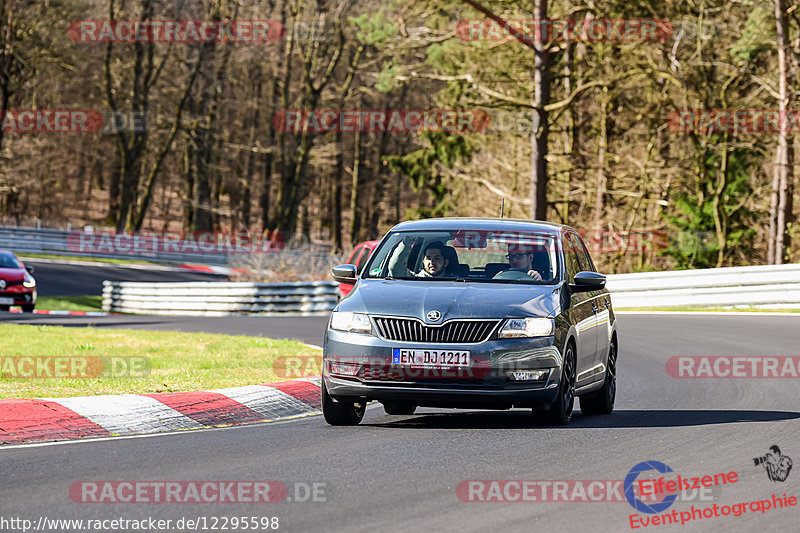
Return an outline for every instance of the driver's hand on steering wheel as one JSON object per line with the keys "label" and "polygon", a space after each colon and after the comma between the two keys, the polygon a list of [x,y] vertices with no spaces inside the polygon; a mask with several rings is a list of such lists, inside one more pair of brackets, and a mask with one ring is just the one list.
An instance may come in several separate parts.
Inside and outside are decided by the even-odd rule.
{"label": "driver's hand on steering wheel", "polygon": [[527,270],[527,275],[533,278],[538,281],[542,281],[542,277],[541,274],[536,270],[532,269],[528,271]]}

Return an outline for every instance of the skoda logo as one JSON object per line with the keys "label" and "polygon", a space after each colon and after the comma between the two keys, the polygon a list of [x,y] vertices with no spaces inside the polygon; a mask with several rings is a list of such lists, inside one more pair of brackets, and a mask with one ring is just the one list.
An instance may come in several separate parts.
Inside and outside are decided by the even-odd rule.
{"label": "skoda logo", "polygon": [[441,313],[437,310],[432,310],[428,312],[426,316],[428,320],[429,321],[433,322],[438,321],[441,317]]}
{"label": "skoda logo", "polygon": [[4,279],[0,279],[0,289],[5,289],[7,284],[5,280]]}

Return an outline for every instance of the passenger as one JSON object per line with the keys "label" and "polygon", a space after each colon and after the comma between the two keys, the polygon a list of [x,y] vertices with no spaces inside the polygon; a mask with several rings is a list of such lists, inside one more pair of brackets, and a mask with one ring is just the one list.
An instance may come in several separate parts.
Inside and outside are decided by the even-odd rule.
{"label": "passenger", "polygon": [[393,276],[413,276],[423,278],[441,277],[445,275],[445,270],[449,264],[449,260],[445,258],[444,254],[445,246],[442,241],[435,241],[428,244],[424,250],[423,261],[423,269],[416,274],[406,267],[411,248],[413,237],[405,237],[394,252],[393,256],[389,263],[389,270]]}
{"label": "passenger", "polygon": [[[508,254],[506,255],[511,269],[524,272],[530,277],[538,281],[542,280],[541,274],[532,267],[533,257],[533,253],[528,245],[520,245],[510,244],[508,247]],[[499,275],[503,273],[502,272],[497,274]]]}

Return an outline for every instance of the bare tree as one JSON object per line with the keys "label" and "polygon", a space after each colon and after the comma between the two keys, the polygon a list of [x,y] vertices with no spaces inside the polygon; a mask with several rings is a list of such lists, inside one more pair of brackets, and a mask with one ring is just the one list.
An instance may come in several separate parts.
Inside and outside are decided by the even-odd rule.
{"label": "bare tree", "polygon": [[792,53],[789,43],[789,27],[785,0],[775,0],[775,12],[777,36],[779,101],[780,125],[773,178],[770,211],[768,258],[769,264],[780,264],[787,260],[787,251],[790,241],[787,225],[792,215],[792,193],[794,148],[793,139],[788,130],[787,111],[791,106],[792,71],[787,67],[790,60],[787,56]]}

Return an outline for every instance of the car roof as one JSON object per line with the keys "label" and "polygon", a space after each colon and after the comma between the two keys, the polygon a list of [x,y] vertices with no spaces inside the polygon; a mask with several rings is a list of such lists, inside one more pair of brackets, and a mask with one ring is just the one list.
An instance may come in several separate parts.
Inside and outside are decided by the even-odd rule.
{"label": "car roof", "polygon": [[402,222],[394,226],[390,231],[427,230],[473,230],[494,231],[498,230],[509,231],[531,231],[555,235],[567,230],[571,230],[570,226],[548,222],[524,219],[472,218],[465,218],[451,217],[449,218],[434,218]]}

